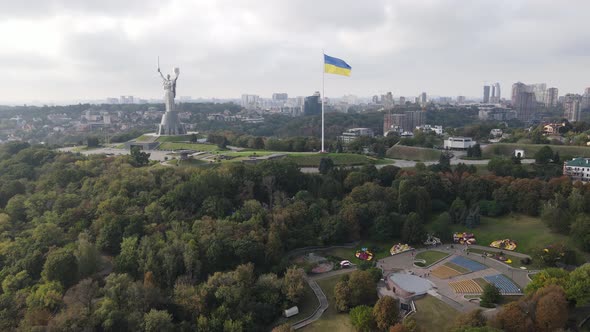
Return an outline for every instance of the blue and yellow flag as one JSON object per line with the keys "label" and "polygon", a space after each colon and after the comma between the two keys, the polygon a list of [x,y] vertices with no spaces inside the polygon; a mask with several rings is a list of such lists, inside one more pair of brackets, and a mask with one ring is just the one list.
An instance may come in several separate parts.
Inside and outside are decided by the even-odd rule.
{"label": "blue and yellow flag", "polygon": [[324,53],[324,64],[325,62],[324,69],[325,73],[335,74],[339,75],[350,76],[351,72],[351,66],[344,61],[340,59],[326,55]]}

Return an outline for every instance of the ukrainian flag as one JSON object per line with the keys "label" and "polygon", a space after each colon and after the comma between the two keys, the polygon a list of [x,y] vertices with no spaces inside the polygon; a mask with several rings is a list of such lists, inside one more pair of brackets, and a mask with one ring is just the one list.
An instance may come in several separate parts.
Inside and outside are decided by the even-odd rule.
{"label": "ukrainian flag", "polygon": [[351,72],[351,66],[344,61],[340,59],[326,55],[324,53],[324,64],[325,62],[324,69],[325,73],[335,74],[339,75],[350,76]]}

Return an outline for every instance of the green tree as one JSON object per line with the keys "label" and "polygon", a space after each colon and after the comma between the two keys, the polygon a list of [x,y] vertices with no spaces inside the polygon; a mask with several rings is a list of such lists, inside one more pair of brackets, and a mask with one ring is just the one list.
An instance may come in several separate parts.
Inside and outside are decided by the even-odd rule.
{"label": "green tree", "polygon": [[172,323],[172,315],[165,310],[159,310],[151,309],[149,312],[145,313],[143,318],[144,322],[144,328],[146,332],[158,332],[173,331],[175,326]]}
{"label": "green tree", "polygon": [[76,258],[72,250],[64,248],[60,248],[54,250],[49,253],[43,267],[42,275],[43,279],[49,282],[52,281],[57,281],[67,288],[74,284],[77,280],[78,276],[78,267]]}
{"label": "green tree", "polygon": [[410,213],[407,217],[404,223],[402,231],[402,240],[407,243],[412,244],[416,244],[420,243],[425,239],[426,235],[425,227],[418,214],[414,213]]}
{"label": "green tree", "polygon": [[135,166],[140,167],[149,164],[150,153],[146,153],[142,151],[141,151],[140,147],[136,146],[132,146],[130,152],[132,163]]}
{"label": "green tree", "polygon": [[570,277],[566,284],[566,291],[568,299],[575,301],[576,306],[583,306],[590,303],[590,264],[584,264],[576,269],[570,273]]}
{"label": "green tree", "polygon": [[357,306],[350,310],[350,319],[352,324],[358,332],[369,332],[374,331],[375,324],[372,313],[372,308],[365,305],[360,305],[362,306]]}
{"label": "green tree", "polygon": [[433,236],[434,235],[440,238],[444,241],[450,239],[451,235],[451,223],[452,223],[450,214],[447,212],[442,212],[437,218],[432,225]]}
{"label": "green tree", "polygon": [[74,254],[75,254],[77,260],[79,275],[82,278],[89,276],[93,274],[99,270],[100,266],[100,255],[95,245],[90,241],[87,233],[80,233],[78,237],[78,241],[76,250]]}
{"label": "green tree", "polygon": [[319,173],[323,175],[328,174],[329,171],[334,168],[334,163],[331,158],[327,157],[322,157],[320,160],[319,169]]}
{"label": "green tree", "polygon": [[468,212],[466,204],[463,200],[458,197],[452,202],[449,212],[449,214],[453,223],[456,224],[462,224],[464,223],[467,216]]}
{"label": "green tree", "polygon": [[399,303],[393,298],[389,296],[382,296],[377,302],[373,308],[373,316],[377,329],[381,331],[388,331],[389,328],[394,325],[399,321]]}
{"label": "green tree", "polygon": [[498,303],[501,299],[501,294],[499,290],[495,285],[491,284],[487,284],[484,288],[482,298],[481,297],[481,302],[482,306],[489,306],[494,303]]}
{"label": "green tree", "polygon": [[585,214],[581,214],[576,217],[574,224],[572,224],[570,233],[572,237],[578,241],[586,251],[590,251],[590,218]]}
{"label": "green tree", "polygon": [[41,308],[51,310],[57,310],[62,305],[63,287],[59,282],[53,281],[44,283],[38,286],[34,292],[30,293],[27,299],[27,306],[30,308]]}
{"label": "green tree", "polygon": [[569,278],[569,272],[563,269],[559,268],[547,268],[533,275],[531,282],[526,286],[525,290],[526,294],[531,294],[540,289],[549,285],[557,285],[565,288],[568,282]]}
{"label": "green tree", "polygon": [[554,155],[553,150],[548,146],[544,146],[534,154],[534,158],[536,163],[539,164],[546,164],[550,162]]}
{"label": "green tree", "polygon": [[376,283],[373,278],[371,274],[367,271],[360,271],[358,270],[351,273],[348,282],[348,284],[351,290],[351,306],[353,307],[359,305],[372,305],[377,298]]}

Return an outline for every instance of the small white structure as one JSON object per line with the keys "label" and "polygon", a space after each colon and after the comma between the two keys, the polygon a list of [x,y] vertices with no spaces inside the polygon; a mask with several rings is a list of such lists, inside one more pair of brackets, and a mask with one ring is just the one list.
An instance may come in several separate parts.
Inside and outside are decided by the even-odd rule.
{"label": "small white structure", "polygon": [[495,137],[499,137],[503,135],[503,133],[502,129],[495,128],[490,131],[490,135],[494,136]]}
{"label": "small white structure", "polygon": [[351,262],[347,260],[344,260],[340,262],[340,266],[343,268],[351,267],[352,265],[352,263]]}
{"label": "small white structure", "polygon": [[288,318],[293,316],[299,314],[299,310],[297,306],[295,306],[285,310],[284,311],[283,313],[284,317]]}
{"label": "small white structure", "polygon": [[515,149],[514,152],[514,157],[520,158],[524,158],[525,156],[525,151],[522,149]]}
{"label": "small white structure", "polygon": [[448,139],[444,140],[444,148],[447,149],[451,149],[464,150],[469,148],[477,144],[478,143],[471,138],[469,137],[449,137]]}

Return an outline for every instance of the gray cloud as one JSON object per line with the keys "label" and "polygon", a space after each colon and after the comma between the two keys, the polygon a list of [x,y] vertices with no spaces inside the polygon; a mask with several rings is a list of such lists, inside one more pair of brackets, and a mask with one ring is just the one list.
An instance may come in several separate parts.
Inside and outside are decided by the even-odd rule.
{"label": "gray cloud", "polygon": [[[268,96],[275,91],[285,91],[293,95],[305,95],[321,88],[321,51],[343,58],[353,66],[352,78],[327,77],[326,93],[329,97],[349,93],[364,95],[393,91],[395,95],[416,95],[423,91],[439,95],[464,95],[479,96],[484,81],[500,81],[506,92],[514,81],[543,82],[558,86],[562,92],[580,92],[589,84],[582,71],[590,65],[590,31],[585,15],[590,9],[590,2],[583,0],[570,1],[567,5],[549,0],[531,0],[465,1],[461,0],[391,1],[379,0],[368,2],[353,0],[332,1],[288,0],[201,1],[179,0],[163,4],[152,1],[106,1],[26,0],[0,4],[0,24],[20,22],[18,26],[33,29],[24,38],[0,49],[0,69],[8,73],[10,84],[0,83],[7,96],[6,100],[102,98],[124,94],[155,97],[161,93],[155,68],[158,54],[165,72],[174,65],[181,66],[180,95],[237,97],[242,93],[256,93]],[[43,44],[43,33],[56,43]],[[35,49],[36,42],[44,45],[42,49]],[[18,89],[24,84],[31,89]]]}

